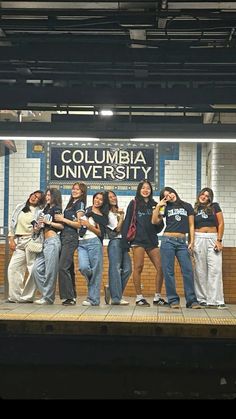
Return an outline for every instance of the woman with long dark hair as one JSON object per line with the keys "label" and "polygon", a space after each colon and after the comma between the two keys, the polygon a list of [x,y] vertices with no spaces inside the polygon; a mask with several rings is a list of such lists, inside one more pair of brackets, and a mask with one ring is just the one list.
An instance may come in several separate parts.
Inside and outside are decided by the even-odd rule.
{"label": "woman with long dark hair", "polygon": [[[194,309],[201,308],[197,301],[194,289],[193,269],[190,254],[192,252],[194,239],[194,211],[192,205],[180,199],[178,194],[172,187],[165,187],[160,193],[160,200],[153,212],[152,222],[155,224],[160,222],[164,215],[166,219],[166,227],[163,234],[160,250],[161,256],[162,267],[164,275],[169,306],[175,309],[180,308],[180,298],[176,291],[175,270],[175,257],[178,259],[183,277],[186,303],[186,307]],[[160,214],[160,207],[165,207],[164,214]],[[186,236],[188,233],[188,245],[186,242]]]}
{"label": "woman with long dark hair", "polygon": [[[136,234],[134,238],[130,243],[131,249],[132,247],[134,268],[133,275],[133,279],[136,292],[136,305],[142,307],[149,307],[150,305],[148,301],[143,297],[141,286],[141,276],[144,265],[144,257],[146,253],[154,266],[156,271],[156,291],[153,302],[154,305],[163,305],[167,304],[161,296],[161,290],[163,282],[163,275],[161,267],[160,255],[158,247],[157,227],[151,223],[153,208],[157,204],[153,197],[153,189],[151,183],[147,180],[143,180],[138,185],[135,198],[136,204]],[[126,214],[124,225],[122,232],[123,238],[127,237],[127,233],[131,220],[134,207],[134,200],[129,203]]]}
{"label": "woman with long dark hair", "polygon": [[122,298],[124,290],[132,271],[132,266],[129,254],[129,249],[122,246],[122,238],[121,231],[124,220],[124,211],[118,207],[118,201],[117,196],[114,191],[110,190],[105,192],[107,200],[109,204],[108,223],[106,231],[109,239],[108,247],[107,248],[109,264],[108,272],[109,282],[109,287],[105,287],[105,300],[106,304],[109,304],[111,298],[111,304],[118,305],[127,305],[130,303]]}
{"label": "woman with long dark hair", "polygon": [[84,231],[80,233],[78,252],[79,256],[79,270],[86,280],[88,288],[88,294],[86,300],[83,301],[82,305],[87,306],[96,306],[100,304],[100,290],[102,278],[103,262],[103,247],[102,245],[106,227],[108,220],[107,216],[108,212],[108,207],[105,205],[104,192],[98,192],[93,195],[93,202],[92,206],[86,209],[85,216],[81,218],[81,225]]}
{"label": "woman with long dark hair", "polygon": [[58,222],[63,223],[64,227],[60,235],[61,241],[61,249],[59,265],[59,290],[60,298],[65,301],[61,303],[66,306],[71,305],[75,305],[77,296],[75,280],[74,263],[74,253],[78,246],[78,230],[81,226],[80,218],[84,215],[86,206],[87,194],[87,188],[85,184],[80,182],[77,182],[73,184],[69,201],[64,211],[64,214],[56,214],[54,219]]}
{"label": "woman with long dark hair", "polygon": [[218,203],[214,201],[214,197],[213,190],[205,186],[198,194],[194,208],[195,239],[194,244],[194,255],[195,259],[194,276],[195,281],[194,283],[196,295],[201,306],[215,307],[219,309],[225,309],[222,275],[222,242],[224,231],[224,220],[222,211]]}
{"label": "woman with long dark hair", "polygon": [[48,188],[45,193],[46,201],[46,206],[43,211],[43,213],[39,219],[39,226],[43,226],[44,234],[44,241],[43,250],[37,257],[33,269],[33,274],[37,287],[43,296],[39,299],[34,302],[41,305],[49,304],[53,304],[55,299],[56,282],[57,278],[59,261],[59,257],[61,246],[60,238],[58,234],[64,227],[62,223],[57,222],[55,219],[55,214],[61,213],[62,207],[62,203],[61,192],[55,188]]}
{"label": "woman with long dark hair", "polygon": [[[36,190],[30,194],[26,202],[25,201],[17,206],[12,214],[8,237],[9,237],[9,247],[13,252],[11,260],[8,267],[8,275],[9,293],[8,302],[33,302],[36,286],[32,274],[33,263],[35,262],[36,254],[31,252],[26,248],[33,232],[33,221],[37,219],[42,207],[44,204],[44,193],[40,190]],[[28,272],[27,279],[25,276],[27,271]]]}

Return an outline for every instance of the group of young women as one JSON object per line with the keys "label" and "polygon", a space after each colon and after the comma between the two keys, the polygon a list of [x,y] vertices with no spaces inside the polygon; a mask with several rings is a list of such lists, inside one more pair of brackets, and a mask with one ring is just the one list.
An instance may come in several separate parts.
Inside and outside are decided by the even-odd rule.
{"label": "group of young women", "polygon": [[[179,262],[183,277],[186,308],[201,308],[201,306],[213,306],[219,308],[225,308],[223,292],[222,273],[222,241],[224,230],[223,214],[218,204],[213,202],[213,191],[209,188],[205,188],[199,193],[194,209],[189,203],[182,201],[174,189],[166,186],[161,192],[158,204],[153,198],[152,185],[147,179],[138,184],[135,199],[130,202],[125,215],[123,210],[119,208],[116,194],[112,191],[94,193],[91,207],[86,208],[87,190],[85,183],[77,182],[72,186],[71,196],[63,213],[61,192],[55,188],[48,188],[44,196],[42,191],[35,191],[29,197],[26,203],[18,205],[13,214],[9,234],[9,244],[13,254],[8,268],[9,302],[34,302],[38,304],[54,304],[57,276],[59,281],[59,293],[63,305],[75,305],[77,296],[74,267],[74,252],[78,247],[79,269],[86,280],[88,289],[87,297],[82,304],[87,306],[100,304],[100,295],[103,267],[103,240],[105,236],[109,238],[108,250],[109,268],[109,284],[105,288],[105,300],[107,304],[124,305],[130,304],[123,297],[123,293],[132,271],[130,248],[133,255],[133,278],[136,294],[136,306],[149,307],[150,303],[143,296],[141,279],[146,252],[156,271],[155,282],[156,291],[153,300],[154,305],[168,305],[173,308],[179,308],[180,300],[176,291],[175,272],[175,256]],[[42,252],[36,255],[26,248],[33,231],[44,231],[44,243]],[[136,231],[134,239],[127,241],[127,234],[134,211],[136,215]],[[159,252],[158,234],[163,225],[163,217],[166,223]],[[165,279],[167,302],[161,297],[163,278]],[[36,290],[40,290],[41,298],[34,301]],[[195,266],[193,271],[191,253],[195,258]]]}

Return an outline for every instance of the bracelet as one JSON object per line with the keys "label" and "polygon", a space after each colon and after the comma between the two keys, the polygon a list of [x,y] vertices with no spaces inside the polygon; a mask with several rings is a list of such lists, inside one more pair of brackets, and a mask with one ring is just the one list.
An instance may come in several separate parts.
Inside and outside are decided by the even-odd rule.
{"label": "bracelet", "polygon": [[220,239],[217,239],[218,242],[222,242],[224,240]]}

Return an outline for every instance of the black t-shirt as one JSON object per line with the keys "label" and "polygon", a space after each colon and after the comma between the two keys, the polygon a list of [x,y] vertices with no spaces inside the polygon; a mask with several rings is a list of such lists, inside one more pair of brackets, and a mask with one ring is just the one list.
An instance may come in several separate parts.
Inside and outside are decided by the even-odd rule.
{"label": "black t-shirt", "polygon": [[[79,201],[74,202],[70,208],[64,210],[64,218],[65,218],[72,221],[77,221],[77,213],[80,212],[85,212],[85,206],[83,202],[78,200]],[[71,226],[65,223],[64,222],[64,227],[63,234],[72,233],[72,234],[76,233],[77,235],[77,228]]]}
{"label": "black t-shirt", "polygon": [[216,218],[215,214],[220,212],[222,211],[218,203],[214,202],[216,203],[212,203],[212,213],[208,214],[206,210],[205,211],[204,206],[199,206],[197,213],[194,214],[194,219],[195,229],[199,229],[203,227],[217,227],[218,224]]}
{"label": "black t-shirt", "polygon": [[85,215],[87,218],[92,217],[96,224],[98,224],[100,228],[101,234],[102,235],[97,237],[103,242],[106,230],[106,227],[108,223],[108,216],[104,214],[102,215],[97,214],[92,211],[92,206],[91,206],[86,209]]}
{"label": "black t-shirt", "polygon": [[[52,206],[54,207],[46,207],[43,211],[43,212],[46,216],[48,214],[52,217],[51,220],[54,223],[58,223],[55,219],[55,214],[60,214],[62,212],[61,208],[57,206]],[[50,225],[46,225],[46,223],[44,229],[48,231],[51,230],[57,233],[61,231],[61,230],[54,227]]]}
{"label": "black t-shirt", "polygon": [[[158,246],[157,226],[151,223],[153,209],[156,205],[156,202],[153,200],[149,200],[146,204],[146,202],[137,200],[136,215],[136,234],[134,239],[131,244],[146,248],[152,248]],[[125,241],[126,239],[127,233],[131,220],[133,212],[134,203],[133,199],[129,204],[127,210],[125,219],[122,228],[122,235]]]}
{"label": "black t-shirt", "polygon": [[189,216],[194,215],[194,210],[191,204],[190,204],[186,202],[181,203],[173,202],[168,202],[166,207],[165,210],[164,217],[166,217],[166,225],[165,232],[176,232],[180,233],[185,234],[189,232]]}

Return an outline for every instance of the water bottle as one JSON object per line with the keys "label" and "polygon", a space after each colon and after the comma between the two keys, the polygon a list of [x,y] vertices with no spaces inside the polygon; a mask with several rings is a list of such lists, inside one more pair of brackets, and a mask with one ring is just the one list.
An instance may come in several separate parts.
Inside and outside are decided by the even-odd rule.
{"label": "water bottle", "polygon": [[[39,226],[40,228],[44,228],[45,226],[44,222],[40,222],[39,220]],[[44,212],[41,212],[39,215],[39,219],[42,218],[44,218],[45,215]]]}

